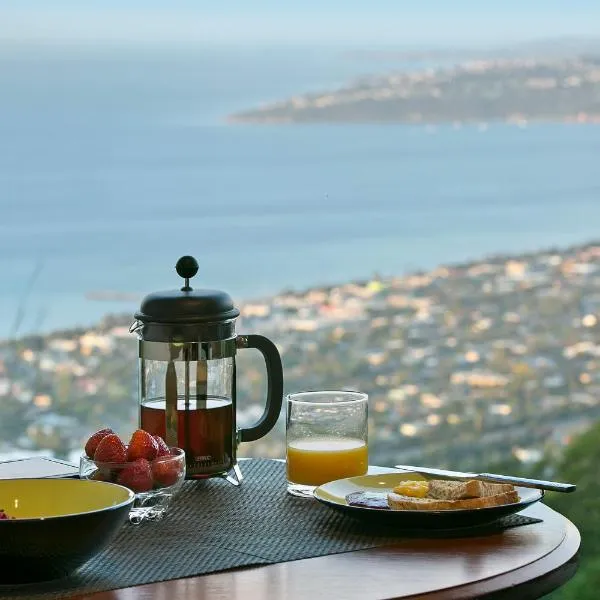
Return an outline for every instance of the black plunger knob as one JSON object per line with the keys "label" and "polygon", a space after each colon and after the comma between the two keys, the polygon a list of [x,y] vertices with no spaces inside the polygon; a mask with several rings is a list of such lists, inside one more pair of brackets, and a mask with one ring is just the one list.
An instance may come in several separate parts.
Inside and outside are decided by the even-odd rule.
{"label": "black plunger knob", "polygon": [[199,266],[195,258],[191,256],[183,256],[177,261],[176,266],[176,270],[178,274],[185,279],[185,285],[182,289],[182,291],[189,291],[192,289],[189,285],[189,279],[196,275],[197,271],[198,273]]}

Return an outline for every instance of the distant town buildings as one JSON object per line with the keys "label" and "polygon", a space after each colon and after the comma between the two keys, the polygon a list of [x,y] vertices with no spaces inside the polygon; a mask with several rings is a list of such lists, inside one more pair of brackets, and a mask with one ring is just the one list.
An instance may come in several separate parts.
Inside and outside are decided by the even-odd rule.
{"label": "distant town buildings", "polygon": [[469,61],[450,66],[365,77],[334,90],[295,96],[288,99],[267,104],[230,116],[230,122],[275,123],[290,122],[398,122],[424,125],[427,133],[435,133],[435,124],[447,123],[457,130],[465,124],[475,124],[481,133],[487,131],[489,122],[500,121],[521,127],[535,121],[556,121],[572,123],[600,123],[600,106],[597,101],[600,88],[600,62],[596,57],[587,57],[493,58]]}
{"label": "distant town buildings", "polygon": [[[371,461],[382,465],[415,460],[463,468],[482,467],[509,457],[522,462],[536,461],[545,453],[560,452],[572,436],[600,417],[600,244],[492,259],[461,265],[444,265],[432,271],[285,293],[242,305],[239,330],[262,332],[276,342],[283,355],[286,391],[345,388],[366,391],[370,397],[369,433]],[[127,433],[137,425],[137,343],[122,320],[111,318],[94,328],[0,343],[0,400],[4,413],[0,426],[0,454],[45,452],[64,457],[76,456],[90,431],[106,425]],[[257,353],[243,353],[238,360],[238,424],[248,425],[259,418],[264,400],[264,365]],[[284,449],[284,421],[264,439],[241,447],[241,455],[283,456]]]}

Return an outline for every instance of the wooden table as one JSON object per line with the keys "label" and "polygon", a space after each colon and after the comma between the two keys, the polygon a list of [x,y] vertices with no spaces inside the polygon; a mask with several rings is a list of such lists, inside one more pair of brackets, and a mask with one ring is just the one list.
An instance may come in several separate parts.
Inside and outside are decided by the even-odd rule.
{"label": "wooden table", "polygon": [[575,526],[564,517],[542,504],[537,504],[523,512],[544,519],[543,523],[510,529],[500,534],[478,538],[448,539],[412,539],[397,546],[357,551],[272,565],[241,569],[197,577],[176,580],[78,597],[93,600],[168,600],[183,599],[240,600],[259,599],[272,600],[325,599],[366,600],[372,598],[424,598],[430,600],[448,600],[478,598],[506,598],[522,600],[539,598],[565,583],[576,572],[580,535]]}

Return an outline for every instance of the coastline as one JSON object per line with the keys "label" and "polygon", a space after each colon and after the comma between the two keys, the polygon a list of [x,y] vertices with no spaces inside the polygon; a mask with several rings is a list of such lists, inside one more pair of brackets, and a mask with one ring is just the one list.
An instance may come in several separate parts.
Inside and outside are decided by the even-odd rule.
{"label": "coastline", "polygon": [[[542,247],[536,250],[492,253],[476,258],[440,264],[433,268],[414,269],[403,273],[378,275],[375,268],[371,276],[361,276],[344,281],[330,281],[297,288],[284,288],[273,294],[249,295],[236,301],[242,312],[243,319],[245,307],[272,303],[282,296],[302,297],[315,293],[328,293],[332,290],[346,286],[367,286],[370,282],[379,281],[385,283],[402,281],[421,276],[430,276],[440,271],[467,271],[478,266],[502,264],[511,261],[528,261],[549,254],[570,255],[600,246],[600,238],[564,246],[555,245]],[[133,320],[133,315],[137,307],[137,302],[130,312],[124,311],[106,311],[100,318],[92,319],[89,323],[68,325],[37,333],[27,333],[16,338],[0,337],[0,346],[5,346],[18,341],[27,340],[35,337],[48,338],[84,334],[90,331],[102,330],[109,328],[129,326]],[[97,297],[106,299],[113,295],[117,297],[127,296],[141,301],[145,294],[132,294],[116,290],[102,290]],[[91,298],[92,292],[86,292],[86,296]]]}
{"label": "coastline", "polygon": [[366,76],[340,87],[324,90],[319,93],[302,93],[229,115],[228,123],[280,124],[297,123],[393,123],[434,125],[456,123],[461,125],[502,122],[524,126],[532,122],[581,123],[600,123],[600,106],[597,101],[600,84],[600,59],[592,55],[555,58],[533,58],[526,55],[516,58],[505,59],[479,57],[447,67],[427,68],[412,72],[398,71]]}

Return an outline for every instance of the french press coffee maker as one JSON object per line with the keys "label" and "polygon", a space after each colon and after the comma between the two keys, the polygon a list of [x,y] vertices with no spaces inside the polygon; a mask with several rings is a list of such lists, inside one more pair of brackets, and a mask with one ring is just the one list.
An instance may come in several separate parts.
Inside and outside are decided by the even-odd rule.
{"label": "french press coffee maker", "polygon": [[[237,485],[242,481],[242,475],[236,460],[236,451],[239,443],[257,440],[267,434],[276,423],[281,411],[283,391],[282,362],[276,346],[268,339],[259,335],[236,335],[235,322],[240,313],[227,293],[215,290],[193,289],[189,280],[198,272],[198,263],[192,256],[184,256],[176,263],[176,271],[185,280],[182,289],[149,294],[143,300],[129,331],[137,333],[139,341],[139,381],[140,427],[154,435],[161,435],[169,445],[183,448],[186,453],[186,479],[197,479],[220,476]],[[236,424],[236,352],[244,348],[255,348],[264,355],[268,380],[266,405],[263,415],[254,426],[238,430]]]}

